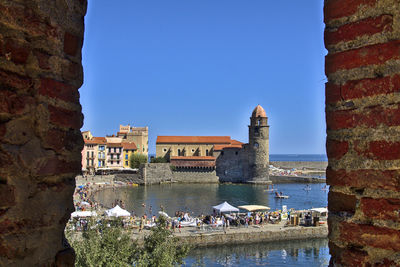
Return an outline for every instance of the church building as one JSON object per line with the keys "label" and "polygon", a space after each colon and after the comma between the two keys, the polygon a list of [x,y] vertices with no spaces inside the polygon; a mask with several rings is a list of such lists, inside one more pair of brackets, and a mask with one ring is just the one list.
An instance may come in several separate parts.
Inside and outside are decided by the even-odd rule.
{"label": "church building", "polygon": [[249,142],[245,144],[239,141],[231,139],[231,136],[158,136],[156,143],[156,157],[165,157],[175,168],[197,170],[202,171],[206,170],[215,171],[221,182],[270,183],[269,176],[269,130],[268,119],[265,111],[259,104],[253,111],[250,118],[249,133]]}

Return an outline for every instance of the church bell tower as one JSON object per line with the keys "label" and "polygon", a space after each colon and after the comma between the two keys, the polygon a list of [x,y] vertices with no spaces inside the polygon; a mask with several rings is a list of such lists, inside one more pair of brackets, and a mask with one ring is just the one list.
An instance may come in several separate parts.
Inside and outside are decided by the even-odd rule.
{"label": "church bell tower", "polygon": [[253,110],[252,115],[250,119],[249,132],[249,173],[247,183],[259,183],[268,184],[272,182],[269,179],[269,131],[268,118],[264,109],[260,105],[256,105],[258,106]]}

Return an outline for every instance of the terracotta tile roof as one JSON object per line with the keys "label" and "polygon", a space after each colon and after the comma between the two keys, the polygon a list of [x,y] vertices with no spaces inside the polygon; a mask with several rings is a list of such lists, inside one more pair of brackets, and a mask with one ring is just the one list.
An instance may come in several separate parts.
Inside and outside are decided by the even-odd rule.
{"label": "terracotta tile roof", "polygon": [[168,143],[181,144],[189,144],[187,143],[196,144],[230,144],[231,140],[230,136],[158,136],[157,139],[156,144]]}
{"label": "terracotta tile roof", "polygon": [[239,149],[243,147],[244,143],[240,142],[241,141],[233,140],[232,138],[231,143],[232,144],[224,145],[214,145],[213,148],[214,151],[218,151],[222,150],[226,148],[239,148]]}
{"label": "terracotta tile roof", "polygon": [[216,158],[212,156],[174,156],[169,159],[174,160],[207,160],[205,161],[210,160],[215,160]]}
{"label": "terracotta tile roof", "polygon": [[106,144],[107,142],[106,143],[106,138],[104,137],[93,137],[93,138],[89,140],[90,139],[84,139],[85,144]]}
{"label": "terracotta tile roof", "polygon": [[253,109],[252,116],[253,118],[262,117],[267,117],[265,110],[259,105],[257,105],[254,110]]}
{"label": "terracotta tile roof", "polygon": [[122,143],[107,143],[107,146],[110,147],[122,147]]}
{"label": "terracotta tile roof", "polygon": [[137,150],[137,147],[135,143],[133,142],[123,142],[122,145],[123,149],[126,150]]}

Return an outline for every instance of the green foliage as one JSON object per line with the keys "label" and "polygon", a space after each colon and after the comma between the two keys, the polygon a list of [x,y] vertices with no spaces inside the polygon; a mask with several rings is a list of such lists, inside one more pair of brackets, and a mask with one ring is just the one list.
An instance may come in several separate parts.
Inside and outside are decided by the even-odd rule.
{"label": "green foliage", "polygon": [[161,215],[156,227],[151,228],[151,234],[144,239],[144,246],[141,251],[137,266],[149,267],[152,266],[173,266],[177,264],[182,264],[184,259],[187,255],[190,249],[188,245],[184,244],[180,244],[180,242],[177,238],[173,237],[171,231],[166,228],[166,223],[165,219]]}
{"label": "green foliage", "polygon": [[175,171],[176,169],[176,167],[172,165],[170,165],[170,167],[171,171]]}
{"label": "green foliage", "polygon": [[76,253],[76,260],[75,265],[84,267],[105,266],[127,266],[150,267],[156,266],[169,267],[178,264],[182,264],[190,249],[190,247],[184,244],[179,244],[179,242],[166,227],[166,220],[161,216],[156,227],[153,227],[150,234],[144,238],[144,245],[139,247],[136,242],[132,241],[127,231],[122,228],[120,219],[111,223],[111,227],[100,226],[94,227],[94,221],[90,222],[87,231],[83,232],[81,238],[72,238],[72,232],[65,233]]}
{"label": "green foliage", "polygon": [[76,255],[76,266],[88,267],[103,266],[132,266],[132,265],[137,257],[137,244],[131,240],[129,235],[123,229],[120,222],[113,223],[113,227],[106,227],[101,225],[95,228],[93,226],[95,225],[93,221],[89,223],[88,230],[82,233],[82,238],[77,238],[71,242],[71,244],[75,251]]}
{"label": "green foliage", "polygon": [[130,168],[139,168],[140,164],[143,163],[147,163],[148,161],[148,159],[146,155],[140,154],[135,154],[131,154],[131,155],[129,159],[129,164]]}
{"label": "green foliage", "polygon": [[154,158],[151,158],[150,162],[153,163],[166,163],[168,162],[166,158],[164,157],[158,157]]}

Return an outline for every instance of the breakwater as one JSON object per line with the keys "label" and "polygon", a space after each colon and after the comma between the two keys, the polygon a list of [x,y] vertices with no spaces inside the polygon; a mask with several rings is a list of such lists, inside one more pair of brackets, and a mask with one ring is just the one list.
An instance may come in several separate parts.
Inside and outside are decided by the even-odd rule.
{"label": "breakwater", "polygon": [[270,161],[270,164],[276,167],[284,169],[291,169],[295,168],[296,169],[304,169],[302,168],[308,169],[323,170],[324,172],[327,166],[328,166],[328,162],[326,161]]}
{"label": "breakwater", "polygon": [[323,178],[318,178],[306,176],[270,176],[269,178],[273,184],[288,183],[325,183],[327,179]]}
{"label": "breakwater", "polygon": [[[270,225],[263,227],[250,226],[249,228],[230,228],[225,232],[221,229],[217,231],[206,232],[198,230],[186,230],[181,233],[175,231],[174,236],[176,237],[182,242],[189,244],[194,247],[202,247],[223,245],[232,244],[245,244],[265,242],[269,242],[306,239],[321,238],[327,238],[328,234],[328,227],[324,225],[316,227],[306,227],[300,226],[288,227],[284,227],[282,223],[277,225]],[[140,243],[143,242],[144,235],[137,235],[135,239]]]}

